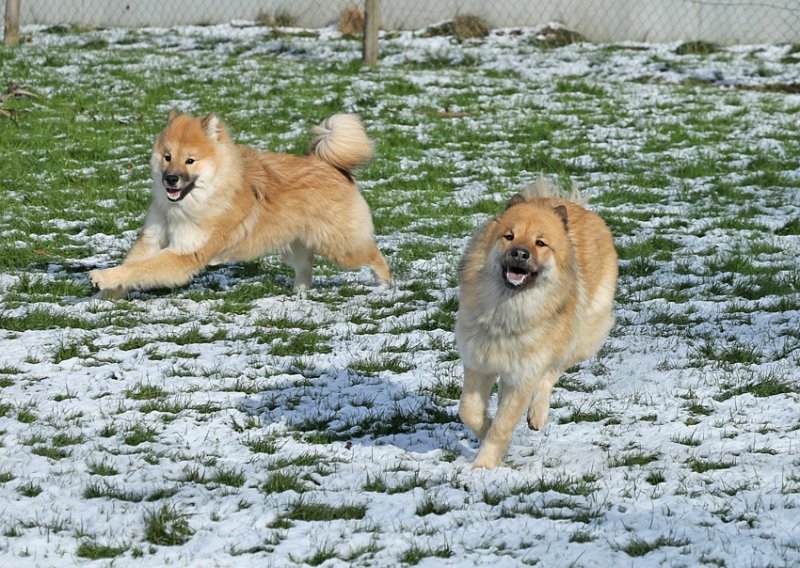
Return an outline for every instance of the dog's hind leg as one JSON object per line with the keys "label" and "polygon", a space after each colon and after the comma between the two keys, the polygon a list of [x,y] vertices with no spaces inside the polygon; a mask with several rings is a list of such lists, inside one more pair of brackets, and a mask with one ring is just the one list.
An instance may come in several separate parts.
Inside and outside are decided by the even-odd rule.
{"label": "dog's hind leg", "polygon": [[464,368],[464,384],[460,398],[459,415],[463,422],[472,429],[480,439],[484,438],[492,423],[491,419],[488,415],[488,402],[492,388],[495,383],[494,376],[481,373],[473,369]]}
{"label": "dog's hind leg", "polygon": [[343,267],[349,269],[357,269],[363,266],[369,266],[378,282],[385,284],[390,284],[392,280],[391,272],[383,256],[374,241],[369,239],[368,243],[360,248],[348,251],[326,251],[323,254]]}
{"label": "dog's hind leg", "polygon": [[373,243],[372,259],[370,260],[369,265],[375,277],[380,283],[387,284],[391,284],[392,280],[391,272],[385,259],[375,244]]}
{"label": "dog's hind leg", "polygon": [[550,407],[550,401],[553,388],[561,373],[555,372],[549,372],[536,381],[534,389],[530,400],[530,404],[527,415],[527,421],[530,429],[539,431],[544,429],[548,419]]}
{"label": "dog's hind leg", "polygon": [[294,291],[300,291],[310,288],[311,280],[312,267],[314,255],[314,251],[305,245],[302,241],[296,240],[291,243],[283,253],[283,259],[293,268],[295,273],[294,284]]}

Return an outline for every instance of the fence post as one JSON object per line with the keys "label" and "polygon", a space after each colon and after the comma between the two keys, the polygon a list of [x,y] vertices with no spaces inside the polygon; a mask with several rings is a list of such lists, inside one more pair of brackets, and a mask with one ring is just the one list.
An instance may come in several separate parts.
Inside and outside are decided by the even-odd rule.
{"label": "fence post", "polygon": [[7,45],[16,45],[19,41],[20,19],[20,12],[21,0],[6,0],[6,5],[4,27],[4,43]]}
{"label": "fence post", "polygon": [[362,60],[364,65],[376,65],[378,58],[378,35],[380,24],[380,0],[365,0],[365,18],[363,42],[363,56]]}

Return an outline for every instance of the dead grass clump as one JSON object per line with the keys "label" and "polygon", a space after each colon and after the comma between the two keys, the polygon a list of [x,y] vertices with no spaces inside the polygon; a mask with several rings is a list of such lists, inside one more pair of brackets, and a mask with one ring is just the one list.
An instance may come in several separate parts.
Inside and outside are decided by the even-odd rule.
{"label": "dead grass clump", "polygon": [[561,47],[572,44],[585,42],[585,38],[580,34],[559,25],[550,24],[538,31],[535,42],[542,47],[549,48],[554,48]]}
{"label": "dead grass clump", "polygon": [[460,40],[487,37],[491,29],[487,22],[478,16],[470,15],[462,15],[456,17],[454,20],[448,21],[429,27],[427,31],[429,36],[453,36]]}
{"label": "dead grass clump", "polygon": [[271,27],[275,25],[275,21],[271,13],[261,10],[257,14],[255,20],[255,24],[262,26]]}
{"label": "dead grass clump", "polygon": [[715,43],[704,41],[691,41],[687,42],[684,42],[675,49],[675,53],[679,55],[687,55],[691,54],[696,55],[706,55],[714,53],[719,50],[719,46]]}
{"label": "dead grass clump", "polygon": [[357,6],[352,5],[340,11],[339,17],[338,30],[342,35],[348,36],[359,35],[363,34],[365,22],[365,15],[364,10]]}
{"label": "dead grass clump", "polygon": [[8,83],[7,92],[1,95],[0,96],[0,118],[9,118],[15,121],[15,111],[12,109],[5,108],[5,102],[15,98],[38,98],[38,95],[32,92],[12,81]]}
{"label": "dead grass clump", "polygon": [[295,16],[286,11],[280,11],[275,13],[275,25],[279,27],[296,27],[298,23],[299,19]]}
{"label": "dead grass clump", "polygon": [[479,38],[488,36],[490,32],[490,27],[486,21],[477,16],[469,15],[455,17],[454,26],[455,36],[460,39],[464,39]]}
{"label": "dead grass clump", "polygon": [[298,20],[298,18],[286,11],[280,11],[273,14],[262,10],[258,12],[255,20],[256,24],[263,26],[274,27],[296,27]]}

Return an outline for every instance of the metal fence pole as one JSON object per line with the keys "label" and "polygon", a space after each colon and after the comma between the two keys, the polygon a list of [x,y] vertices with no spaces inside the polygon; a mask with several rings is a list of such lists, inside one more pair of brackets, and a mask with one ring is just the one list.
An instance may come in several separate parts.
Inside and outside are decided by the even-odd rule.
{"label": "metal fence pole", "polygon": [[376,65],[378,58],[378,35],[380,24],[380,0],[365,0],[365,18],[363,44],[363,64],[368,65]]}
{"label": "metal fence pole", "polygon": [[20,19],[20,14],[21,0],[6,0],[6,6],[4,28],[4,43],[7,45],[16,45],[19,41]]}

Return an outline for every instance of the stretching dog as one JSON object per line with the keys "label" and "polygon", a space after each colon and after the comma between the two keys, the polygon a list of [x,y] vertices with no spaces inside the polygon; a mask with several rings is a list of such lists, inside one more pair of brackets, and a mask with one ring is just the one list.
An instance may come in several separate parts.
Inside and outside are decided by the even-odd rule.
{"label": "stretching dog", "polygon": [[201,119],[171,112],[167,126],[155,142],[151,159],[152,199],[141,234],[120,266],[90,272],[90,280],[99,290],[100,298],[123,297],[129,290],[183,286],[208,265],[253,259],[277,250],[295,271],[294,289],[310,287],[313,256],[319,254],[350,270],[368,265],[379,282],[391,283],[391,273],[374,240],[372,218],[367,204],[354,185],[353,170],[371,158],[373,149],[359,119],[353,114],[335,114],[316,127],[305,158],[279,153],[265,153],[233,143],[224,124],[213,113]]}

